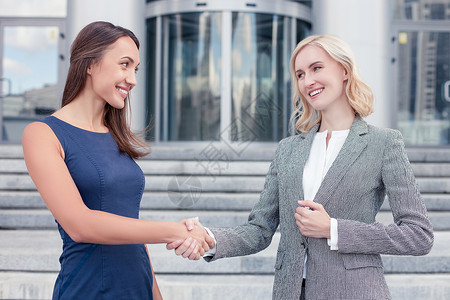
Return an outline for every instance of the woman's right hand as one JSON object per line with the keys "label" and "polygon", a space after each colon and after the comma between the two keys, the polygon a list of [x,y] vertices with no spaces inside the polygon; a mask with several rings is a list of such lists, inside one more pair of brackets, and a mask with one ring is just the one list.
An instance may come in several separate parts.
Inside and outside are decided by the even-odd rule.
{"label": "woman's right hand", "polygon": [[167,244],[166,247],[169,250],[175,249],[176,255],[180,255],[191,260],[197,260],[201,258],[204,254],[207,251],[214,246],[214,239],[210,236],[202,225],[198,220],[198,218],[191,218],[180,221],[180,223],[184,224],[189,232],[191,236],[184,241],[178,240]]}

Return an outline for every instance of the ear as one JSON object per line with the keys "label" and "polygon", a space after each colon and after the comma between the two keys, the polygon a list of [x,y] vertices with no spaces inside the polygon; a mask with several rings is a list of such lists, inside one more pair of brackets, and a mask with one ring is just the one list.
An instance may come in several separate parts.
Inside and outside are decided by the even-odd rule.
{"label": "ear", "polygon": [[348,80],[348,73],[346,69],[344,68],[343,67],[344,75],[344,80]]}
{"label": "ear", "polygon": [[88,67],[86,72],[87,72],[88,75],[92,75],[92,69],[93,69],[92,65],[92,64],[88,66],[90,67]]}

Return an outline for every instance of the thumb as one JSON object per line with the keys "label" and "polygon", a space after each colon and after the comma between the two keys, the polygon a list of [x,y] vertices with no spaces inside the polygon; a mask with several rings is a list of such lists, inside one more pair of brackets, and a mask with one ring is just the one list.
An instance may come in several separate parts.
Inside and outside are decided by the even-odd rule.
{"label": "thumb", "polygon": [[191,218],[186,220],[186,226],[188,231],[192,230],[193,228],[194,230],[194,226],[198,224],[199,222],[197,217],[193,218]]}

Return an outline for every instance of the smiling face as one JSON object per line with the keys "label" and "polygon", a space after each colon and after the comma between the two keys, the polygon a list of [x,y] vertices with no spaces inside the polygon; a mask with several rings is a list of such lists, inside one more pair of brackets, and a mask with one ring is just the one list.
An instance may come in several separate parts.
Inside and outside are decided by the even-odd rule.
{"label": "smiling face", "polygon": [[88,75],[88,80],[92,89],[93,97],[101,101],[105,101],[115,108],[120,109],[124,107],[125,99],[133,87],[137,85],[136,78],[136,73],[139,63],[139,52],[137,47],[133,40],[128,35],[120,38],[107,49],[99,62],[90,66],[87,71]]}
{"label": "smiling face", "polygon": [[324,112],[341,105],[348,105],[348,99],[345,92],[345,88],[348,76],[344,68],[325,51],[321,47],[312,45],[307,45],[299,51],[295,59],[295,63],[294,68],[297,80],[297,84],[299,92],[302,96],[315,110]]}

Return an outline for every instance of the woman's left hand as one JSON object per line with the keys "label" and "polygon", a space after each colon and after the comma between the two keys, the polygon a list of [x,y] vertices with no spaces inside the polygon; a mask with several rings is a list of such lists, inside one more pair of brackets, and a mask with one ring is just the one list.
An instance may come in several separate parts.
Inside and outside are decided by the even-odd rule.
{"label": "woman's left hand", "polygon": [[298,201],[300,206],[296,209],[295,217],[297,226],[298,226],[303,236],[317,238],[330,238],[330,217],[322,205],[309,200],[305,200],[303,201]]}

